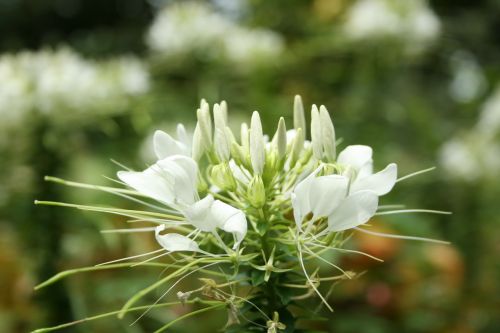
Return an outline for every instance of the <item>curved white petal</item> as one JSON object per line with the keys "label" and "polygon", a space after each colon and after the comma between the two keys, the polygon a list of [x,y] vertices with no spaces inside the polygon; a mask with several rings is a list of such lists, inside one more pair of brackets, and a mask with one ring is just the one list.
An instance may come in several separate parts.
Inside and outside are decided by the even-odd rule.
{"label": "curved white petal", "polygon": [[379,172],[362,178],[358,177],[351,186],[351,193],[363,190],[370,190],[375,192],[378,196],[384,195],[391,191],[395,184],[397,179],[397,165],[394,163],[390,163],[386,168]]}
{"label": "curved white petal", "polygon": [[209,232],[215,231],[218,226],[217,222],[212,218],[211,211],[212,204],[214,203],[214,199],[212,195],[208,195],[204,198],[196,202],[183,210],[183,214],[184,214],[188,222],[194,226],[202,231]]}
{"label": "curved white petal", "polygon": [[119,179],[140,193],[150,197],[158,201],[171,206],[175,200],[175,196],[172,187],[172,183],[170,179],[166,177],[159,166],[155,164],[142,172],[119,171],[117,175]]}
{"label": "curved white petal", "polygon": [[198,252],[202,252],[196,242],[187,237],[177,233],[170,233],[163,235],[160,234],[161,231],[165,230],[165,225],[161,225],[155,228],[155,237],[157,241],[163,248],[169,252],[188,251]]}
{"label": "curved white petal", "polygon": [[[191,144],[192,144],[190,139],[185,128],[183,124],[179,123],[177,126],[176,130],[177,136],[178,141],[179,141],[185,145],[188,149],[186,150],[190,150]],[[186,156],[190,156],[192,154],[190,154]]]}
{"label": "curved white petal", "polygon": [[332,232],[335,231],[340,231],[356,227],[367,222],[375,213],[378,207],[378,197],[376,193],[372,191],[366,190],[364,191],[360,191],[353,194],[344,199],[334,212],[328,217],[328,230]]}
{"label": "curved white petal", "polygon": [[311,182],[309,189],[309,205],[315,217],[329,216],[333,211],[347,195],[349,180],[348,178],[340,175],[328,175],[314,178]]}
{"label": "curved white petal", "polygon": [[358,172],[364,167],[368,164],[372,162],[372,158],[373,152],[371,147],[364,145],[350,145],[345,148],[338,156],[337,161],[339,164],[346,165],[353,167]]}
{"label": "curved white petal", "polygon": [[190,157],[179,155],[174,155],[161,160],[156,163],[167,175],[169,177],[172,184],[172,189],[175,195],[177,202],[186,205],[192,204],[198,199],[197,188],[197,182],[198,168],[196,162]]}
{"label": "curved white petal", "polygon": [[310,191],[311,186],[317,174],[321,171],[322,167],[320,166],[310,174],[307,177],[297,184],[292,194],[292,204],[294,211],[294,215],[295,221],[300,228],[302,220],[311,210],[309,197]]}
{"label": "curved white petal", "polygon": [[211,207],[211,215],[214,220],[217,221],[218,227],[226,232],[233,233],[235,237],[236,241],[233,248],[237,248],[241,242],[244,238],[247,232],[247,222],[244,212],[230,205],[216,199]]}
{"label": "curved white petal", "polygon": [[180,155],[189,156],[189,150],[187,146],[183,143],[174,139],[167,133],[159,130],[157,130],[154,134],[153,140],[154,144],[154,150],[156,155],[158,159],[163,159],[175,155]]}

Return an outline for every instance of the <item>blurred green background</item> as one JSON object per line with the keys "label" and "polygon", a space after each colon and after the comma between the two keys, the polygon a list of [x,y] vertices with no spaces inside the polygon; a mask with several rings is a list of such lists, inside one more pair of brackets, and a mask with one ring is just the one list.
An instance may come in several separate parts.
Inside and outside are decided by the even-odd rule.
{"label": "blurred green background", "polygon": [[[317,330],[340,333],[415,332],[500,332],[500,203],[500,1],[432,0],[316,0],[312,1],[214,0],[209,2],[118,0],[0,0],[0,332],[23,332],[117,309],[135,291],[157,279],[160,272],[144,268],[84,273],[34,293],[33,286],[61,270],[86,266],[153,249],[152,235],[115,236],[103,234],[99,231],[125,225],[120,218],[50,207],[34,207],[33,199],[83,203],[130,205],[122,199],[95,192],[66,188],[42,181],[45,175],[98,184],[110,184],[103,176],[113,177],[118,168],[110,159],[141,169],[151,160],[150,137],[155,129],[173,130],[179,121],[193,130],[196,107],[203,96],[211,103],[226,99],[233,121],[248,121],[252,110],[259,110],[268,134],[275,128],[279,116],[284,115],[290,127],[293,95],[301,94],[307,107],[313,103],[326,105],[345,144],[368,144],[374,148],[376,167],[397,161],[402,175],[436,165],[437,171],[400,183],[382,203],[452,211],[452,216],[424,215],[394,215],[373,221],[379,230],[449,240],[450,246],[356,236],[351,245],[387,260],[381,264],[350,256],[343,259],[345,269],[368,272],[356,280],[339,284],[329,299],[336,311],[328,322],[317,323]],[[134,316],[122,321],[112,318],[83,324],[65,332],[147,332],[186,310],[181,307],[152,313],[131,327]],[[172,330],[178,332],[213,332],[225,322],[223,313],[186,321]]]}

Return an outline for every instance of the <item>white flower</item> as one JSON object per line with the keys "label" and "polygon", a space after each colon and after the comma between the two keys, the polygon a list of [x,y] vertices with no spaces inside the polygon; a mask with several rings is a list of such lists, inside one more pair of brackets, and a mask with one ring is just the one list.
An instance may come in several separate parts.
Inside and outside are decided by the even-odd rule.
{"label": "white flower", "polygon": [[387,194],[395,185],[397,178],[397,166],[394,162],[390,164],[380,172],[373,174],[373,168],[372,151],[371,147],[362,145],[352,145],[345,148],[338,156],[337,163],[342,166],[347,167],[346,174],[353,175],[350,173],[354,172],[350,187],[350,193],[352,193],[363,190],[372,190],[380,196]]}
{"label": "white flower", "polygon": [[166,225],[160,225],[155,228],[155,237],[157,241],[163,248],[169,252],[185,251],[202,252],[196,242],[185,236],[175,233],[170,233],[163,235],[159,234],[166,229]]}
{"label": "white flower", "polygon": [[146,36],[146,41],[151,50],[164,57],[174,57],[192,53],[204,58],[219,59],[225,59],[236,64],[252,65],[257,63],[275,59],[283,51],[284,45],[282,37],[276,33],[265,29],[254,29],[241,26],[225,15],[216,11],[209,5],[197,2],[188,1],[177,3],[164,7],[157,15]]}
{"label": "white flower", "polygon": [[[235,240],[233,248],[237,248],[246,235],[247,229],[247,223],[245,215],[242,211],[231,206],[219,200],[215,200],[211,194],[200,200],[197,190],[198,166],[192,158],[180,155],[172,155],[159,161],[142,172],[124,171],[117,172],[119,179],[142,194],[146,195],[175,209],[185,216],[187,222],[200,231],[213,233],[217,237],[217,229],[234,234]],[[167,234],[168,239],[162,238],[161,245],[171,252],[164,244],[168,240],[173,240],[187,246],[192,250],[192,244],[185,239]],[[169,136],[165,136],[163,132],[157,132],[160,140],[166,139],[165,143],[177,148],[177,143]],[[162,147],[155,147],[162,152]]]}
{"label": "white flower", "polygon": [[191,156],[191,145],[188,139],[184,128],[182,124],[179,124],[177,128],[178,130],[178,140],[173,139],[168,133],[159,130],[155,131],[153,139],[155,153],[158,159],[161,159],[175,155]]}
{"label": "white flower", "polygon": [[314,214],[310,222],[322,217],[328,217],[328,232],[346,230],[365,223],[375,214],[378,206],[378,194],[369,190],[361,190],[348,195],[349,178],[341,175],[316,176],[323,169],[322,165],[297,185],[291,196],[295,221],[300,229],[304,218],[310,213]]}
{"label": "white flower", "polygon": [[396,39],[403,42],[408,47],[409,51],[418,51],[424,47],[438,36],[440,31],[440,22],[436,14],[432,11],[424,0],[407,0],[403,1],[395,0],[358,0],[348,11],[344,30],[347,37],[352,40],[367,40],[375,38],[389,38]]}
{"label": "white flower", "polygon": [[156,163],[142,172],[122,171],[117,172],[118,178],[140,193],[148,196],[156,200],[174,208],[181,209],[193,204],[198,200],[197,183],[198,168],[196,162],[189,157],[178,155],[174,155],[161,160]]}
{"label": "white flower", "polygon": [[188,221],[201,231],[215,233],[218,228],[230,233],[234,234],[236,240],[234,248],[237,248],[245,236],[247,231],[247,223],[246,218],[243,212],[219,200],[215,200],[210,194],[184,211]]}

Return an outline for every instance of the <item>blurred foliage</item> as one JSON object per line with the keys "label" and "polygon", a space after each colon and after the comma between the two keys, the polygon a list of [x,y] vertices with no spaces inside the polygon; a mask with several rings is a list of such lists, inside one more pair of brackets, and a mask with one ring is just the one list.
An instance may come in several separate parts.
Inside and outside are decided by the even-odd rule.
{"label": "blurred foliage", "polygon": [[[117,168],[110,159],[141,168],[147,160],[142,144],[156,127],[172,128],[181,120],[192,126],[200,97],[213,102],[226,99],[232,117],[248,119],[253,108],[261,112],[266,133],[273,131],[279,114],[286,114],[290,125],[293,94],[301,94],[307,104],[325,104],[331,112],[339,136],[375,147],[380,165],[396,160],[405,174],[434,165],[440,161],[440,148],[448,141],[471,131],[480,117],[483,107],[500,83],[500,3],[494,0],[468,1],[432,1],[430,7],[440,21],[439,34],[416,51],[409,52],[416,42],[408,32],[360,40],[346,39],[345,26],[352,8],[363,0],[267,1],[261,0],[213,1],[214,10],[245,27],[271,30],[284,40],[284,51],[253,66],[208,56],[203,50],[166,58],[148,48],[146,37],[156,14],[165,1],[4,0],[0,2],[0,51],[6,53],[68,46],[89,59],[100,60],[133,53],[147,64],[151,81],[149,93],[126,101],[115,114],[94,114],[56,126],[38,111],[14,128],[1,128],[0,142],[0,332],[23,332],[37,327],[48,326],[119,308],[128,295],[156,279],[160,272],[144,269],[99,272],[75,276],[35,294],[33,286],[61,270],[86,266],[153,249],[152,237],[119,237],[98,232],[124,223],[121,219],[32,205],[34,198],[83,203],[122,200],[106,195],[58,187],[43,181],[45,174],[92,183],[105,183],[104,175],[112,177]],[[351,241],[362,250],[387,259],[385,263],[365,262],[364,258],[346,257],[343,264],[351,270],[369,271],[359,279],[338,284],[330,299],[337,312],[314,329],[344,333],[361,332],[497,332],[500,326],[500,287],[499,244],[498,173],[485,177],[480,163],[473,181],[455,176],[445,168],[401,184],[384,202],[453,211],[453,216],[401,215],[377,220],[372,223],[382,230],[451,240],[450,247],[357,236]],[[180,307],[170,311],[155,311],[133,326],[128,326],[133,317],[121,322],[112,318],[81,325],[72,332],[146,332],[187,309]],[[224,323],[224,313],[219,317],[205,314],[176,326],[177,332],[212,332]],[[498,131],[488,144],[499,146]]]}

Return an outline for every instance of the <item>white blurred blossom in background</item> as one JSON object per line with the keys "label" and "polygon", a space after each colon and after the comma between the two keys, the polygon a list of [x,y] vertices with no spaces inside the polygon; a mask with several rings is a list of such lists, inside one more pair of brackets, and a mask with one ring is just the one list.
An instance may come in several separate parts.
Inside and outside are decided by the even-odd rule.
{"label": "white blurred blossom in background", "polygon": [[167,58],[193,53],[211,59],[220,59],[242,65],[252,65],[272,60],[284,50],[284,41],[280,35],[270,30],[244,27],[221,13],[217,12],[207,4],[192,2],[182,2],[173,4],[165,7],[159,11],[146,36],[146,41],[151,50],[157,54]]}
{"label": "white blurred blossom in background", "polygon": [[450,177],[453,178],[470,182],[474,182],[486,179],[497,179],[500,173],[500,86],[485,103],[482,109],[477,123],[472,129],[453,138],[442,146],[440,153],[440,163]]}
{"label": "white blurred blossom in background", "polygon": [[354,41],[363,41],[377,39],[393,39],[402,42],[403,44],[410,53],[417,53],[426,48],[430,42],[434,40],[439,36],[441,28],[441,24],[437,16],[428,5],[425,0],[359,0],[348,10],[344,27],[344,31],[347,38]]}
{"label": "white blurred blossom in background", "polygon": [[28,115],[35,113],[45,116],[50,122],[60,122],[66,120],[81,120],[97,114],[109,114],[122,111],[127,105],[127,98],[145,93],[149,87],[149,79],[148,72],[144,64],[134,57],[126,56],[105,61],[87,60],[67,47],[55,50],[44,50],[37,52],[22,52],[15,54],[7,54],[0,57],[0,113],[2,117],[2,124],[9,126],[16,125],[22,125]]}

